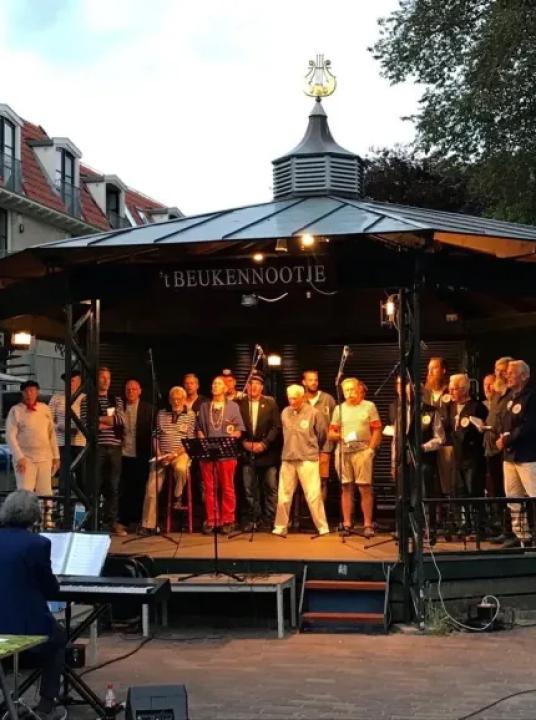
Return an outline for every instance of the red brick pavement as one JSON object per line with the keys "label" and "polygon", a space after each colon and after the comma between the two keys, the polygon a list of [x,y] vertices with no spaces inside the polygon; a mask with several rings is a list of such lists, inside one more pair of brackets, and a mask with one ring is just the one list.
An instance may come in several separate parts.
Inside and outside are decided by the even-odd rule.
{"label": "red brick pavement", "polygon": [[[536,629],[518,629],[510,632],[476,635],[423,636],[399,633],[383,636],[336,635],[288,635],[283,641],[261,633],[193,631],[171,631],[169,640],[153,640],[130,658],[89,674],[86,679],[97,692],[103,693],[107,682],[113,682],[118,698],[125,699],[128,685],[182,683],[187,686],[191,719],[279,720],[283,718],[384,720],[454,720],[514,691],[536,688],[535,657]],[[536,697],[536,693],[508,701],[477,716],[479,720],[534,720],[536,716]],[[104,636],[99,641],[99,663],[129,651],[137,642],[116,636]],[[88,720],[94,715],[85,710],[73,708],[68,715],[75,720]]]}

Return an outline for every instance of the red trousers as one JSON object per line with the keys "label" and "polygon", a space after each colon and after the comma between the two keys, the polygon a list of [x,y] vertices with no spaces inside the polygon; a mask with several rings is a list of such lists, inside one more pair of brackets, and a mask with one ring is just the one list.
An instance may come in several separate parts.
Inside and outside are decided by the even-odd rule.
{"label": "red trousers", "polygon": [[235,517],[236,501],[234,483],[234,475],[237,461],[233,459],[227,459],[214,462],[201,460],[200,467],[203,485],[207,525],[216,526],[235,523]]}

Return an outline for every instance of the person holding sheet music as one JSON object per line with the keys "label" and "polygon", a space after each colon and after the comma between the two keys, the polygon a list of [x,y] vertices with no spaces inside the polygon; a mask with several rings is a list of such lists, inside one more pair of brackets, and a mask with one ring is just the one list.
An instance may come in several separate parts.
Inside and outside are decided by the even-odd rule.
{"label": "person holding sheet music", "polygon": [[65,664],[66,635],[56,622],[49,609],[47,601],[56,597],[60,587],[51,567],[51,541],[30,530],[40,519],[39,500],[34,493],[23,490],[18,490],[8,495],[0,510],[0,600],[0,633],[18,635],[42,635],[48,638],[47,642],[28,651],[22,657],[23,662],[42,668],[39,703],[35,709],[35,715],[42,720],[63,720],[67,715],[65,708],[54,705],[60,689],[61,674]]}
{"label": "person holding sheet music", "polygon": [[171,468],[172,479],[174,484],[175,509],[182,509],[182,496],[186,484],[190,460],[181,440],[195,437],[195,429],[196,417],[195,411],[187,407],[185,389],[179,386],[173,386],[168,393],[169,409],[163,409],[158,412],[156,423],[156,437],[155,460],[151,461],[143,506],[141,534],[148,534],[155,531],[157,524],[157,499],[163,485],[167,466]]}
{"label": "person holding sheet music", "polygon": [[[237,462],[236,458],[226,458],[215,461],[201,459],[200,468],[204,491],[206,518],[202,531],[207,535],[213,532],[215,527],[219,528],[223,534],[229,534],[235,528],[236,498],[234,483],[234,475]],[[223,376],[216,376],[212,383],[212,400],[200,406],[197,418],[197,434],[199,438],[222,437],[231,437],[239,439],[245,428],[238,404],[226,398],[226,384]],[[221,500],[215,496],[219,486]]]}

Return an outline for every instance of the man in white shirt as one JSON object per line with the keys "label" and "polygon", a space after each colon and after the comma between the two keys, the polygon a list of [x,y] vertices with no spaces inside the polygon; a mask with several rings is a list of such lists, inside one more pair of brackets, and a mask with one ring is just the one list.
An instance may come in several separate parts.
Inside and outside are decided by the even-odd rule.
{"label": "man in white shirt", "polygon": [[[49,402],[49,407],[52,417],[55,429],[60,455],[61,464],[64,469],[67,463],[65,447],[66,425],[66,396],[64,392],[59,392],[53,394]],[[74,461],[86,443],[86,439],[73,421],[69,429],[71,450],[70,461]],[[80,371],[76,370],[71,373],[70,393],[72,398],[81,386],[81,375]],[[72,408],[75,414],[80,418],[80,410],[82,399],[86,396],[81,392],[72,404]],[[65,381],[64,373],[60,378]]]}
{"label": "man in white shirt", "polygon": [[372,484],[373,461],[377,449],[381,443],[382,427],[378,412],[374,403],[364,399],[365,385],[356,378],[348,378],[341,383],[345,401],[334,409],[329,432],[330,439],[338,444],[335,450],[335,465],[342,483],[341,499],[343,518],[343,526],[345,530],[351,530],[354,501],[354,484],[359,487],[364,524],[364,534],[366,538],[374,537],[373,518],[374,498]]}
{"label": "man in white shirt", "polygon": [[22,400],[10,409],[6,421],[6,439],[12,455],[18,489],[23,489],[45,496],[52,496],[52,476],[58,470],[60,463],[60,455],[51,412],[46,404],[38,401],[39,385],[34,379],[21,383]]}

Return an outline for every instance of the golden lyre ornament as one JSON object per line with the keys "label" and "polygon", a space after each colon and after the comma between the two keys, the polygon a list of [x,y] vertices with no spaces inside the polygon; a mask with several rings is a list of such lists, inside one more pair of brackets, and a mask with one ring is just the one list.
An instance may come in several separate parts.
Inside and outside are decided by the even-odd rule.
{"label": "golden lyre ornament", "polygon": [[304,89],[305,94],[311,97],[320,98],[329,96],[333,94],[336,88],[336,78],[331,71],[331,60],[324,60],[324,54],[316,54],[316,60],[309,60],[309,70],[305,78],[307,83]]}

